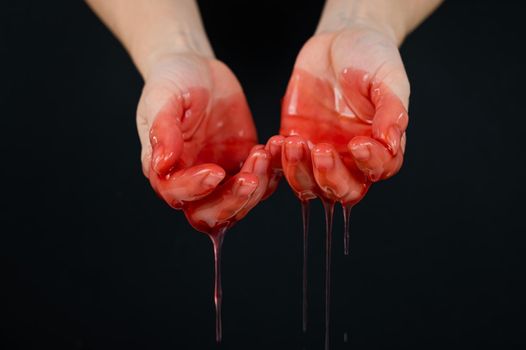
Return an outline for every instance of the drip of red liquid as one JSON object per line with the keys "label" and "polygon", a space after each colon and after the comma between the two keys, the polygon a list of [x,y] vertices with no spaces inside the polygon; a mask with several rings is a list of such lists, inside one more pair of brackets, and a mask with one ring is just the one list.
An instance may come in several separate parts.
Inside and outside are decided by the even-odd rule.
{"label": "drip of red liquid", "polygon": [[[390,90],[383,85],[376,86],[378,89],[372,89],[373,83],[366,72],[350,69],[340,75],[336,81],[315,76],[304,70],[296,68],[290,81],[282,106],[282,118],[280,134],[286,136],[298,136],[307,141],[309,150],[302,152],[302,163],[284,169],[287,180],[302,203],[303,208],[302,213],[304,224],[304,247],[303,286],[304,290],[303,329],[306,330],[306,283],[307,277],[305,211],[304,203],[301,195],[307,193],[321,199],[325,208],[326,230],[325,275],[325,349],[329,350],[330,338],[331,255],[333,213],[335,201],[342,204],[344,223],[344,255],[350,255],[350,215],[352,207],[364,197],[371,185],[370,179],[359,168],[349,150],[349,141],[356,137],[372,137],[372,123],[377,107],[373,102],[374,93],[378,92],[386,96],[392,96]],[[335,148],[349,175],[354,181],[347,192],[343,190],[339,193],[317,187],[311,168],[311,158],[303,155],[320,143],[329,143]],[[337,169],[332,169],[326,174],[320,174],[338,185]],[[394,114],[399,112],[401,105],[393,104],[390,108]],[[347,177],[341,176],[342,181]]]}
{"label": "drip of red liquid", "polygon": [[332,230],[334,207],[334,202],[326,199],[322,199],[322,201],[325,211],[326,232],[325,259],[325,350],[329,350],[330,340],[330,305],[331,283],[331,262],[332,234]]}
{"label": "drip of red liquid", "polygon": [[[228,183],[240,170],[240,164],[247,159],[250,150],[257,142],[256,132],[246,100],[241,91],[225,96],[212,96],[208,89],[198,87],[189,89],[184,95],[175,97],[160,110],[150,132],[153,151],[151,168],[145,172],[148,176],[152,186],[159,196],[175,209],[182,209],[191,225],[198,231],[207,234],[213,243],[214,257],[214,299],[216,315],[216,341],[221,343],[222,335],[221,309],[222,299],[221,272],[221,253],[222,243],[226,232],[244,214],[230,212],[240,198],[235,192],[236,185]],[[254,178],[245,175],[244,180],[248,181]]]}
{"label": "drip of red liquid", "polygon": [[220,228],[212,234],[209,235],[213,244],[214,260],[214,294],[215,312],[216,316],[215,320],[215,324],[216,342],[219,343],[222,341],[222,313],[221,309],[222,305],[222,294],[221,271],[221,259],[222,245],[226,231],[227,231],[227,227]]}
{"label": "drip of red liquid", "polygon": [[345,255],[349,255],[350,240],[350,221],[350,216],[352,207],[353,206],[349,205],[342,204],[343,211],[344,227],[344,253]]}
{"label": "drip of red liquid", "polygon": [[[347,257],[349,255],[350,251],[349,246],[350,248],[350,232],[349,228],[352,205],[346,205],[342,203],[343,214],[344,224],[344,253]],[[343,339],[344,343],[348,343],[349,342],[349,338],[348,333],[346,330],[343,335]],[[348,291],[347,289],[345,294],[349,295],[349,289]],[[351,313],[347,310],[346,314],[349,315]],[[350,323],[348,318],[348,323]]]}
{"label": "drip of red liquid", "polygon": [[308,236],[309,220],[310,204],[309,200],[302,200],[301,203],[302,212],[303,232],[303,270],[302,293],[302,328],[304,335],[307,331],[308,313],[308,264]]}

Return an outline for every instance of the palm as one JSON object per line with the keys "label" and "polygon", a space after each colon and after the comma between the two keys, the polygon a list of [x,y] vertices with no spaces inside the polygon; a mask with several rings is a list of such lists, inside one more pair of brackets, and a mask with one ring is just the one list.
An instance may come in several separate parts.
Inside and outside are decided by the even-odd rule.
{"label": "palm", "polygon": [[[283,102],[281,128],[280,133],[285,136],[297,135],[309,143],[310,149],[319,144],[330,144],[338,154],[353,180],[360,185],[360,196],[353,201],[359,200],[365,193],[371,181],[390,176],[399,169],[402,159],[398,159],[389,169],[375,169],[376,173],[371,172],[360,164],[349,150],[350,145],[355,144],[365,147],[372,146],[372,153],[382,152],[381,157],[387,157],[378,147],[383,146],[390,148],[380,124],[386,122],[377,117],[382,108],[390,109],[392,113],[402,113],[408,97],[408,86],[404,86],[407,81],[397,48],[387,37],[371,29],[364,28],[355,29],[317,35],[306,44],[299,55]],[[289,181],[295,176],[288,176]],[[397,150],[390,149],[394,154]],[[394,99],[399,102],[393,104]]]}
{"label": "palm", "polygon": [[231,71],[219,61],[192,55],[173,55],[161,61],[148,76],[138,109],[138,127],[143,147],[143,168],[154,189],[172,207],[183,210],[189,221],[196,229],[213,235],[224,228],[232,225],[247,214],[264,196],[275,188],[274,182],[269,179],[276,171],[271,169],[271,151],[264,149],[262,145],[256,146],[256,132],[249,109],[241,88]]}
{"label": "palm", "polygon": [[[176,164],[169,165],[176,170],[206,163],[212,163],[220,165],[230,176],[238,171],[242,162],[246,159],[251,147],[256,143],[256,132],[249,109],[241,88],[235,77],[228,68],[218,61],[184,57],[178,60],[173,60],[168,64],[162,67],[163,71],[158,75],[162,78],[155,82],[160,93],[170,95],[168,101],[161,109],[153,126],[152,134],[159,133],[166,143],[178,143],[180,139],[183,143],[178,145],[180,149],[180,156]],[[177,126],[182,135],[178,135],[175,129],[168,126],[173,122],[173,115],[178,116]]]}

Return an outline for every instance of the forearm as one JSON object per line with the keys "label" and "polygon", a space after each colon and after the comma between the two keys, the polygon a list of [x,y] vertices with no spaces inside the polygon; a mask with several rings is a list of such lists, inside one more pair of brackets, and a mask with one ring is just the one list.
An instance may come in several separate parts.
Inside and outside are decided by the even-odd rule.
{"label": "forearm", "polygon": [[130,54],[132,58],[143,77],[147,76],[152,65],[162,56],[172,53],[195,53],[207,57],[213,57],[213,52],[207,38],[195,0],[85,0],[89,5],[122,43]]}
{"label": "forearm", "polygon": [[317,29],[317,33],[322,32],[339,30],[355,23],[364,23],[375,26],[379,30],[384,31],[394,39],[400,45],[408,34],[412,31],[439,6],[443,0],[327,0],[320,22]]}

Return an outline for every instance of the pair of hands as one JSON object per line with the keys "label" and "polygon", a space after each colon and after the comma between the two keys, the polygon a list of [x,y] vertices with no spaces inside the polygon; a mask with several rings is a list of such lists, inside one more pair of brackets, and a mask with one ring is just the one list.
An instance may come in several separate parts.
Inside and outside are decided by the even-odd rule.
{"label": "pair of hands", "polygon": [[280,135],[272,137],[265,145],[258,145],[255,126],[240,84],[230,70],[222,63],[214,59],[192,54],[174,54],[163,57],[148,76],[138,108],[137,122],[142,145],[143,170],[156,192],[172,207],[183,210],[190,223],[199,231],[210,233],[233,224],[274,191],[282,173],[298,197],[303,200],[321,197],[353,206],[364,196],[371,183],[393,176],[402,165],[408,115],[409,83],[394,39],[373,27],[357,23],[350,28],[316,35],[307,42],[299,54],[283,101]]}

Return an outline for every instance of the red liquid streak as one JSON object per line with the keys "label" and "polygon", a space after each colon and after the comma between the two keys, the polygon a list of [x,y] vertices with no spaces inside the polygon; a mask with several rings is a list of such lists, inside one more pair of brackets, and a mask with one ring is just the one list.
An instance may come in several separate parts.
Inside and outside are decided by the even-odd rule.
{"label": "red liquid streak", "polygon": [[[291,187],[302,203],[304,226],[304,247],[303,286],[304,290],[303,329],[306,330],[306,266],[305,199],[320,198],[325,208],[326,228],[325,284],[325,350],[329,349],[330,337],[331,252],[333,211],[335,201],[342,204],[344,220],[344,254],[348,256],[350,249],[350,214],[352,207],[364,197],[373,182],[391,176],[398,171],[402,160],[402,150],[398,149],[398,155],[394,156],[382,136],[386,127],[378,129],[378,125],[393,121],[385,116],[398,116],[397,123],[402,124],[407,114],[400,100],[384,85],[376,81],[366,72],[353,69],[346,69],[337,77],[317,77],[302,69],[295,68],[282,104],[282,118],[280,134],[286,137],[284,147],[283,168],[285,176]],[[356,158],[354,146],[364,151]],[[366,160],[373,162],[365,164]],[[377,128],[374,134],[373,127]]]}
{"label": "red liquid streak", "polygon": [[332,228],[334,208],[334,202],[323,199],[322,201],[325,210],[326,232],[325,273],[325,350],[329,350],[330,340],[330,305],[331,283],[331,255],[332,241]]}
{"label": "red liquid streak", "polygon": [[352,206],[348,205],[342,205],[343,212],[344,226],[344,254],[349,256],[350,238],[350,229],[349,225],[350,217]]}
{"label": "red liquid streak", "polygon": [[308,236],[309,220],[310,204],[308,200],[303,200],[305,201],[301,201],[302,212],[303,232],[303,270],[302,293],[302,328],[304,335],[307,331],[308,313],[308,292],[307,294],[308,286]]}
{"label": "red liquid streak", "polygon": [[247,158],[250,150],[257,142],[255,130],[245,98],[241,92],[222,98],[212,98],[207,90],[202,88],[189,89],[187,96],[177,96],[159,112],[150,133],[150,137],[153,148],[152,165],[147,173],[151,184],[158,195],[175,209],[182,209],[189,222],[197,231],[207,234],[213,243],[214,259],[214,300],[216,315],[215,320],[216,342],[222,342],[222,313],[221,258],[222,244],[226,231],[247,213],[240,208],[248,199],[247,191],[242,189],[252,182],[254,187],[258,176],[247,173],[239,173],[241,165]]}
{"label": "red liquid streak", "polygon": [[221,309],[222,305],[222,294],[221,271],[221,259],[222,245],[227,228],[225,227],[218,230],[217,234],[213,235],[210,235],[213,244],[214,258],[214,299],[216,315],[215,323],[216,341],[219,344],[222,340],[222,313]]}

